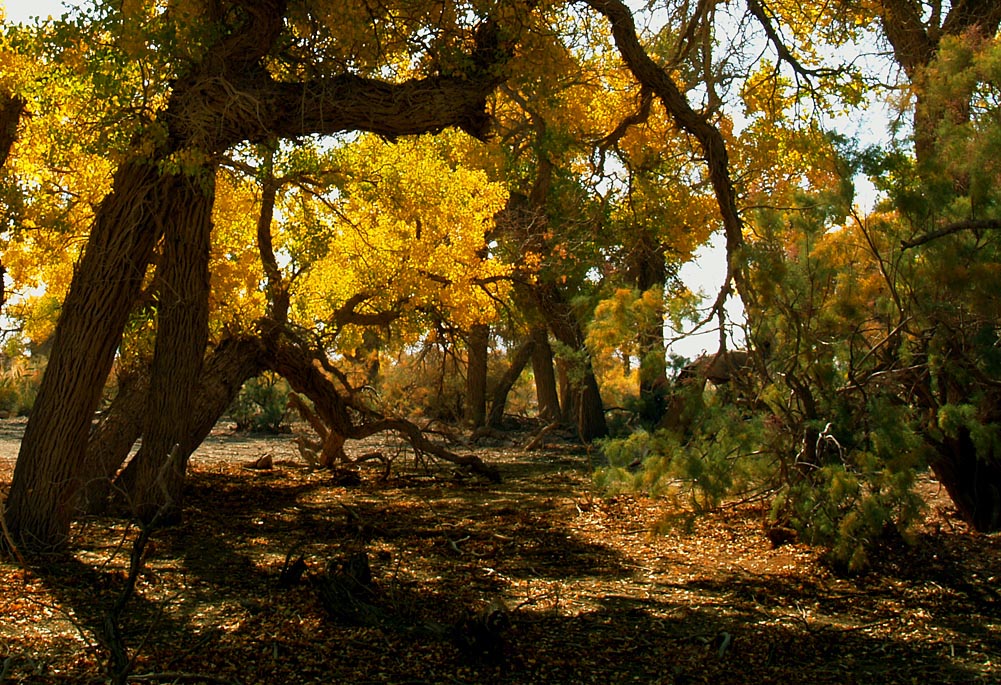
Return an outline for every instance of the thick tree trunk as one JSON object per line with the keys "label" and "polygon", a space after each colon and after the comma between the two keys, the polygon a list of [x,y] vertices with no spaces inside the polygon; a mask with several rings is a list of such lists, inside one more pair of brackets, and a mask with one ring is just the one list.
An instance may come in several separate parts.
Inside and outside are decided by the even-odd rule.
{"label": "thick tree trunk", "polygon": [[[22,444],[7,504],[7,521],[16,540],[36,549],[63,545],[76,507],[89,428],[129,314],[134,303],[168,210],[190,215],[199,209],[172,201],[179,178],[160,176],[158,163],[183,146],[213,156],[240,142],[322,133],[366,130],[389,136],[423,133],[454,125],[482,138],[487,132],[486,97],[506,77],[501,66],[512,53],[516,31],[506,32],[494,22],[484,22],[475,33],[468,66],[463,72],[389,84],[348,73],[304,84],[273,79],[264,59],[284,29],[285,2],[243,2],[236,33],[219,32],[219,40],[206,48],[202,64],[191,64],[186,78],[176,80],[167,108],[158,119],[167,128],[166,145],[152,154],[144,151],[122,165],[116,174],[113,190],[98,209],[85,252],[78,265],[56,329],[52,353]],[[190,380],[204,350],[202,305],[185,285],[177,296],[196,305],[194,312],[167,311],[163,349],[152,373],[154,408],[164,414],[150,419],[152,468],[173,440],[180,443],[186,431],[170,422],[183,420],[184,401],[190,396]],[[201,253],[204,236],[195,230],[193,252]],[[200,290],[203,273],[193,268],[191,274]],[[194,262],[181,259],[178,274]],[[148,511],[158,497],[150,491],[153,501],[140,505]],[[176,380],[179,394],[174,396],[170,377]]]}
{"label": "thick tree trunk", "polygon": [[477,428],[483,426],[486,420],[487,377],[489,352],[489,326],[485,324],[477,324],[470,328],[467,352],[468,358],[466,376],[465,421],[472,427]]}
{"label": "thick tree trunk", "polygon": [[166,201],[175,182],[171,177],[161,177],[154,162],[134,160],[123,165],[116,174],[112,193],[99,206],[85,252],[78,264],[56,328],[52,350],[33,410],[24,434],[7,503],[7,521],[15,540],[37,550],[64,544],[75,509],[91,420],[97,406],[128,316],[138,295],[170,202]]}
{"label": "thick tree trunk", "polygon": [[[122,386],[101,421],[93,430],[88,446],[84,472],[87,476],[79,505],[85,513],[101,513],[105,509],[115,476],[128,457],[129,452],[142,433],[149,389],[148,371],[133,377],[127,384]],[[226,338],[215,347],[207,359],[191,404],[191,431],[186,444],[193,450],[202,442],[232,403],[244,383],[261,372],[263,368],[263,346],[258,338]],[[134,480],[135,476],[122,478],[123,488],[125,482]],[[187,459],[190,453],[178,456]]]}
{"label": "thick tree trunk", "polygon": [[549,343],[549,336],[548,329],[542,325],[533,327],[530,334],[533,343],[532,352],[532,364],[535,383],[539,417],[546,422],[560,421],[562,417],[552,349]]}
{"label": "thick tree trunk", "polygon": [[149,391],[149,377],[147,367],[119,379],[118,391],[108,408],[100,420],[92,429],[81,474],[83,484],[79,499],[79,507],[82,512],[90,514],[102,513],[105,509],[114,476],[127,458],[130,451],[141,435],[145,414],[146,402]]}
{"label": "thick tree trunk", "polygon": [[979,532],[993,532],[1001,530],[1001,465],[994,455],[978,455],[975,443],[966,429],[961,429],[958,436],[935,443],[936,455],[930,465],[936,476],[942,483],[963,519]]}
{"label": "thick tree trunk", "polygon": [[517,348],[511,358],[510,364],[498,383],[493,395],[490,413],[486,423],[487,427],[496,427],[500,425],[504,414],[508,395],[525,367],[532,356],[535,345],[533,339],[528,339]]}
{"label": "thick tree trunk", "polygon": [[[165,225],[162,257],[158,270],[157,336],[150,375],[150,390],[147,402],[142,445],[123,481],[133,511],[141,520],[150,521],[159,512],[162,518],[173,521],[180,515],[187,458],[196,446],[189,443],[192,425],[192,393],[200,374],[208,339],[209,262],[214,194],[214,167],[205,167],[195,176],[179,177],[169,201],[170,221]],[[168,463],[170,454],[178,455]]]}

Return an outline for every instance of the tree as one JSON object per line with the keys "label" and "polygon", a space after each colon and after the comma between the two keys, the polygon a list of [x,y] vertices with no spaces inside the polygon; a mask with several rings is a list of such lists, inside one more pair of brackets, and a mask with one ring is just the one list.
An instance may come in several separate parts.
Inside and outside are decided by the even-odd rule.
{"label": "tree", "polygon": [[[465,32],[471,48],[456,67],[439,63],[439,71],[425,78],[391,83],[352,74],[304,74],[297,80],[276,79],[267,62],[282,58],[281,49],[297,47],[296,23],[284,23],[288,8],[281,0],[237,2],[217,16],[209,7],[198,25],[173,24],[172,29],[205,29],[208,37],[198,43],[194,58],[180,58],[171,92],[115,174],[112,191],[99,207],[87,243],[59,318],[48,368],[23,441],[7,506],[8,523],[16,537],[32,547],[62,545],[68,531],[85,451],[89,419],[98,402],[129,312],[136,301],[156,244],[163,235],[169,255],[163,265],[165,282],[180,284],[188,274],[197,274],[178,301],[171,290],[162,290],[161,345],[150,386],[164,410],[148,427],[156,432],[157,463],[165,464],[168,444],[179,444],[188,433],[183,404],[200,369],[205,337],[207,297],[205,269],[216,163],[212,158],[241,141],[365,130],[397,137],[456,125],[481,136],[485,131],[484,99],[501,78],[498,66],[508,52],[499,22],[490,19]],[[142,514],[163,502],[138,502]],[[157,498],[157,490],[148,485],[149,498]]]}

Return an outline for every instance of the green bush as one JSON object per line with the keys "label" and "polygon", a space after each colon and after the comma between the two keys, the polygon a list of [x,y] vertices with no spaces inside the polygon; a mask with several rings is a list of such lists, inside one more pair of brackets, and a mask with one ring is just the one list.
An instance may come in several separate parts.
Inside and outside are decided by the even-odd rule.
{"label": "green bush", "polygon": [[229,416],[237,423],[237,430],[245,431],[278,433],[289,430],[284,422],[287,414],[287,403],[290,387],[284,379],[269,372],[267,372],[246,382],[230,407]]}

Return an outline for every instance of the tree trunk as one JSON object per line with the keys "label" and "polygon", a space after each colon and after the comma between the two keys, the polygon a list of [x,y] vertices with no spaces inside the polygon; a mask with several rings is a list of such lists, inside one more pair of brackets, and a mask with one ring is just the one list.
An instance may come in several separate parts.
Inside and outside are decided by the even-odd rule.
{"label": "tree trunk", "polygon": [[470,328],[467,353],[468,357],[466,376],[465,420],[471,427],[476,428],[483,426],[486,420],[486,404],[489,346],[489,326],[485,324],[476,324]]}
{"label": "tree trunk", "polygon": [[545,325],[533,327],[530,334],[533,343],[532,352],[532,364],[535,383],[539,417],[547,423],[561,420],[562,416],[554,366],[552,349],[549,343],[548,331]]}
{"label": "tree trunk", "polygon": [[0,169],[5,165],[11,149],[17,138],[17,130],[25,105],[23,100],[3,90],[0,90]]}
{"label": "tree trunk", "polygon": [[14,539],[33,549],[59,547],[66,541],[76,505],[90,425],[122,336],[125,323],[137,298],[168,208],[174,179],[160,176],[155,162],[133,160],[122,165],[115,175],[112,193],[99,206],[85,250],[77,267],[58,322],[48,363],[22,442],[7,503],[7,521]]}
{"label": "tree trunk", "polygon": [[509,393],[533,354],[535,344],[532,339],[528,339],[517,348],[513,355],[509,366],[495,388],[490,413],[486,423],[488,427],[498,427],[502,420]]}
{"label": "tree trunk", "polygon": [[149,387],[148,368],[143,368],[120,378],[117,393],[101,419],[92,429],[83,466],[81,470],[82,489],[79,496],[79,508],[83,513],[98,514],[105,510],[113,478],[127,458],[132,447],[141,436]]}
{"label": "tree trunk", "polygon": [[[196,175],[179,177],[169,200],[171,220],[166,226],[158,278],[157,334],[150,376],[150,389],[147,403],[142,446],[122,480],[133,511],[140,519],[148,522],[159,512],[164,520],[175,520],[180,515],[187,457],[197,446],[190,444],[192,421],[192,392],[199,378],[208,339],[208,306],[210,287],[209,263],[214,195],[215,167],[202,167]],[[177,459],[167,460],[178,445]]]}
{"label": "tree trunk", "polygon": [[[0,90],[0,169],[5,165],[12,147],[17,138],[17,130],[25,105],[24,101],[12,95],[4,90]],[[0,307],[4,306],[6,299],[5,285],[3,278],[6,270],[0,259]]]}
{"label": "tree trunk", "polygon": [[[22,444],[6,506],[7,521],[16,541],[36,550],[64,545],[76,506],[90,423],[145,273],[168,212],[177,211],[189,218],[200,211],[202,202],[195,198],[195,208],[171,200],[180,179],[160,175],[159,164],[172,152],[185,147],[213,156],[240,142],[323,133],[365,130],[389,136],[426,133],[454,125],[482,138],[487,132],[486,96],[506,78],[501,65],[511,56],[517,32],[506,32],[494,21],[486,21],[476,30],[467,70],[389,84],[346,72],[330,78],[300,83],[273,79],[264,60],[284,30],[284,4],[250,2],[241,5],[238,34],[219,30],[217,42],[205,48],[203,63],[187,65],[186,77],[175,81],[169,103],[158,119],[167,129],[164,146],[152,152],[139,152],[116,171],[112,192],[99,206],[86,248],[76,270],[54,336],[53,349]],[[194,246],[168,245],[167,250],[177,250],[177,280],[187,268],[197,284],[183,284],[176,302],[192,302],[195,310],[162,312],[163,340],[154,363],[151,411],[164,411],[149,419],[151,461],[147,472],[187,434],[183,411],[205,347],[201,321],[204,314],[200,297],[189,297],[202,288],[203,273],[184,254],[201,254],[206,225],[193,230]],[[160,497],[150,491],[151,502],[140,505],[148,511]],[[180,471],[170,479],[175,489]]]}
{"label": "tree trunk", "polygon": [[978,455],[975,444],[965,427],[956,438],[950,437],[935,443],[936,457],[931,460],[931,467],[936,476],[943,484],[960,514],[978,532],[993,532],[1001,530],[1001,465],[994,455]]}
{"label": "tree trunk", "polygon": [[569,393],[563,397],[564,417],[575,422],[581,440],[588,442],[607,435],[608,431],[599,387],[592,367],[590,355],[585,345],[585,337],[580,322],[563,294],[555,284],[540,283],[533,287],[538,308],[545,318],[550,330],[558,341],[579,357],[572,360],[565,360],[572,368],[567,368],[568,387]]}
{"label": "tree trunk", "polygon": [[[640,357],[639,380],[640,417],[646,424],[657,425],[665,410],[665,395],[668,387],[663,312],[658,311],[656,316],[643,323],[637,333],[637,345]],[[654,289],[662,302],[666,273],[665,248],[651,230],[641,230],[628,259],[630,277],[639,293],[645,293]]]}
{"label": "tree trunk", "polygon": [[[86,476],[80,506],[85,513],[94,514],[104,512],[115,477],[142,431],[150,382],[147,373],[134,377],[127,385],[122,386],[102,420],[93,430],[88,446],[84,472]],[[245,382],[263,370],[263,348],[258,338],[243,338],[226,338],[216,346],[206,360],[191,406],[192,424],[187,444],[192,451],[201,443],[229,407]],[[134,480],[135,475],[122,478],[122,483]],[[190,456],[190,452],[181,455],[185,460]]]}

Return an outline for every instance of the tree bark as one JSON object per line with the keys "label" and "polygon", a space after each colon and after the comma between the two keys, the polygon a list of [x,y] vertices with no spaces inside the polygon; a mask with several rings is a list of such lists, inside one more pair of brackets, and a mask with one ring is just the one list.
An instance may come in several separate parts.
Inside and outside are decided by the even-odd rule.
{"label": "tree bark", "polygon": [[0,90],[0,169],[5,165],[11,149],[17,138],[17,129],[25,108],[25,103],[21,98],[14,96],[8,92]]}
{"label": "tree bark", "polygon": [[466,388],[465,409],[465,420],[471,427],[476,428],[483,426],[486,420],[487,377],[488,373],[489,337],[489,324],[476,324],[470,328],[467,350]]}
{"label": "tree bark", "polygon": [[[149,391],[149,375],[143,374],[126,388],[120,389],[102,421],[95,427],[88,445],[85,472],[88,476],[81,498],[81,509],[86,513],[101,513],[105,509],[115,476],[126,460],[130,450],[142,433]],[[236,337],[223,339],[207,358],[191,403],[190,433],[185,444],[190,451],[177,457],[186,461],[230,406],[245,382],[263,371],[263,345],[257,337]],[[118,487],[126,500],[134,499],[124,490],[137,476],[123,473]],[[132,468],[133,459],[125,469]]]}
{"label": "tree bark", "polygon": [[927,15],[923,4],[913,0],[884,0],[878,5],[883,32],[892,46],[894,57],[918,91],[915,101],[913,120],[913,135],[918,168],[926,171],[938,156],[937,127],[947,116],[962,122],[968,115],[969,105],[968,101],[936,102],[924,93],[924,71],[936,57],[942,38],[946,36],[959,36],[972,33],[984,38],[994,37],[1001,23],[1001,4],[993,0],[960,0],[951,4],[949,11],[939,25],[930,21],[938,18],[937,13]]}
{"label": "tree bark", "polygon": [[7,523],[16,541],[29,548],[42,549],[60,546],[65,542],[75,510],[90,423],[120,343],[125,322],[137,298],[165,216],[174,179],[160,176],[156,163],[134,159],[121,167],[115,175],[112,193],[99,206],[86,248],[77,266],[58,323],[49,360],[22,442],[7,503]]}
{"label": "tree bark", "polygon": [[554,366],[552,349],[549,342],[549,333],[545,325],[532,326],[530,334],[533,343],[532,350],[532,364],[535,383],[539,417],[548,423],[562,420],[562,415]]}
{"label": "tree bark", "polygon": [[729,292],[731,280],[747,306],[753,305],[753,294],[748,290],[743,265],[743,222],[738,211],[737,198],[730,173],[726,142],[720,130],[703,115],[694,110],[668,71],[654,61],[647,53],[639,39],[631,9],[621,0],[586,0],[586,4],[606,17],[610,23],[615,44],[625,63],[637,81],[654,92],[678,127],[696,139],[702,150],[724,228],[727,253],[727,277],[715,306],[722,307],[722,300]]}
{"label": "tree bark", "polygon": [[950,437],[932,443],[936,451],[936,457],[931,460],[930,466],[947,491],[960,514],[975,530],[986,533],[1001,530],[1001,465],[995,455],[978,454],[975,444],[968,430],[963,428],[956,437]]}
{"label": "tree bark", "polygon": [[[25,104],[23,100],[10,94],[4,90],[0,90],[0,170],[5,165],[12,147],[17,138],[17,131],[20,120],[25,108]],[[4,277],[6,270],[0,258],[0,308],[6,303],[6,295]]]}
{"label": "tree bark", "polygon": [[[34,550],[63,546],[76,505],[91,420],[162,227],[169,223],[165,210],[192,211],[181,199],[199,199],[185,193],[178,178],[160,174],[158,165],[182,147],[212,156],[242,141],[257,142],[282,137],[361,130],[392,136],[423,133],[455,125],[482,138],[488,130],[487,96],[504,78],[502,66],[514,47],[494,21],[484,22],[476,32],[466,68],[461,72],[390,84],[348,73],[320,81],[297,83],[273,80],[264,58],[281,35],[286,7],[281,0],[252,0],[241,4],[242,12],[232,17],[240,27],[205,50],[203,63],[191,66],[190,76],[176,80],[167,106],[160,118],[167,131],[164,145],[152,153],[139,146],[116,173],[112,192],[98,208],[87,246],[75,272],[55,333],[52,353],[22,444],[7,502],[7,520],[15,540]],[[196,312],[166,311],[165,339],[154,369],[153,394],[164,415],[150,418],[152,460],[147,475],[173,441],[182,442],[188,428],[183,415],[184,400],[190,397],[189,381],[196,367],[194,350],[204,351],[201,303],[196,302]],[[147,504],[136,503],[145,513],[161,497],[145,484]],[[192,233],[200,255],[205,225]],[[181,259],[181,271],[194,263]],[[163,293],[168,307],[174,293]],[[179,473],[169,478],[175,489]]]}
{"label": "tree bark", "polygon": [[486,427],[496,427],[501,424],[506,406],[508,395],[534,352],[535,343],[532,339],[528,339],[517,348],[511,358],[509,366],[495,388],[490,412],[486,422]]}
{"label": "tree bark", "polygon": [[79,498],[79,508],[84,514],[99,514],[105,510],[114,477],[125,462],[131,449],[141,435],[149,387],[149,372],[147,367],[119,378],[118,391],[105,413],[92,429],[81,473],[82,487]]}
{"label": "tree bark", "polygon": [[[209,263],[214,195],[215,167],[201,167],[196,175],[178,176],[168,207],[171,220],[166,224],[158,275],[157,334],[150,375],[150,390],[147,402],[142,445],[122,483],[136,517],[149,522],[159,512],[162,520],[175,520],[180,513],[186,460],[196,446],[190,444],[192,392],[200,373],[208,339],[208,304],[210,288]],[[168,458],[174,451],[179,446],[178,457],[167,464]]]}

